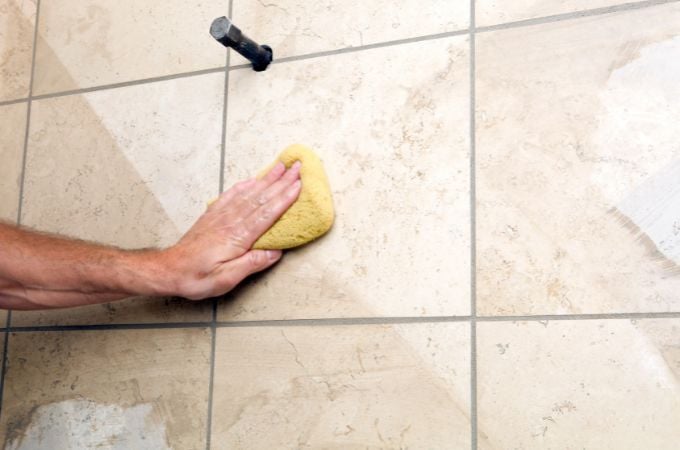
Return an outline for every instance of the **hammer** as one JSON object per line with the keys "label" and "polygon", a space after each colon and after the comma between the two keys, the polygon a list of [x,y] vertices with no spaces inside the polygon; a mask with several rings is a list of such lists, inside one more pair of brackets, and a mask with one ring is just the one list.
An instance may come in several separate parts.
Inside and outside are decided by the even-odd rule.
{"label": "hammer", "polygon": [[210,34],[219,42],[225,46],[233,49],[251,62],[253,69],[258,72],[266,70],[273,58],[273,51],[268,45],[259,45],[248,37],[226,17],[222,16],[213,21],[210,28]]}

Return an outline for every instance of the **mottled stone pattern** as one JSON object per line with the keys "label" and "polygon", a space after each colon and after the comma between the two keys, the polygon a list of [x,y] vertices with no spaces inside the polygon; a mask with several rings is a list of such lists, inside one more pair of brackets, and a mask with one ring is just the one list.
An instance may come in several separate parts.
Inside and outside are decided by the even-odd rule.
{"label": "mottled stone pattern", "polygon": [[148,1],[122,0],[112,2],[105,0],[45,0],[41,2],[36,58],[34,94],[42,94],[162,76],[224,66],[227,52],[207,34],[211,21],[216,17],[226,14],[228,8],[226,2],[171,0],[152,0]]}
{"label": "mottled stone pattern", "polygon": [[11,105],[0,106],[0,142],[0,220],[15,223],[17,219],[20,191],[20,183],[24,146],[24,140],[26,128],[26,103],[19,103]]}
{"label": "mottled stone pattern", "polygon": [[[275,2],[259,0],[239,0],[234,2],[233,17],[235,24],[258,42],[265,43],[275,49],[274,58],[282,58],[396,40],[419,37],[423,35],[467,29],[469,22],[470,1],[432,0],[427,1],[413,0],[402,0],[344,1],[322,0],[318,1],[290,0]],[[231,59],[231,64],[242,64],[247,61],[238,56]]]}
{"label": "mottled stone pattern", "polygon": [[[0,431],[0,442],[4,442],[6,448],[26,450],[37,448],[27,443],[40,442],[40,449],[70,448],[136,448],[153,449],[164,448],[196,450],[205,448],[210,356],[210,331],[205,329],[174,329],[170,330],[147,330],[14,333],[10,335]],[[59,414],[75,404],[77,410],[90,409],[106,415],[101,428],[93,427],[93,417],[81,417],[87,427],[75,422],[79,414]],[[135,437],[128,431],[138,427],[156,441],[145,442],[141,447],[128,446],[124,442],[135,443]],[[43,430],[43,440],[35,441],[36,430]],[[134,424],[134,417],[143,419],[143,424]],[[78,431],[79,435],[69,436],[66,431]]]}
{"label": "mottled stone pattern", "polygon": [[331,317],[468,315],[470,275],[469,254],[469,62],[467,37],[456,37],[277,65],[256,78],[249,71],[240,71],[230,74],[227,137],[230,147],[225,166],[225,178],[230,184],[254,172],[287,145],[298,141],[314,149],[325,164],[337,213],[335,227],[314,245],[290,253],[265,280],[248,285],[220,308],[220,319],[266,319]]}
{"label": "mottled stone pattern", "polygon": [[[124,248],[172,246],[223,188],[256,174],[290,143],[309,145],[324,162],[337,215],[334,227],[315,243],[286,253],[281,262],[222,298],[199,303],[173,298],[132,298],[111,304],[40,312],[0,311],[1,390],[0,445],[7,450],[382,449],[677,449],[680,437],[680,243],[680,3],[609,0],[342,1],[260,0],[206,1],[0,0],[0,220]],[[231,11],[235,23],[251,38],[274,47],[275,62],[264,73],[253,72],[233,53],[227,70],[226,50],[207,33],[212,20]]]}
{"label": "mottled stone pattern", "polygon": [[[20,193],[20,180],[22,167],[24,139],[26,127],[26,102],[9,105],[0,106],[0,221],[15,224],[17,219]],[[7,312],[0,309],[0,327],[4,327],[7,319]]]}
{"label": "mottled stone pattern", "polygon": [[[211,74],[151,84],[36,101],[33,105],[27,157],[22,224],[38,229],[129,248],[163,247],[173,244],[205,208],[207,199],[214,197],[219,189],[219,170],[224,80],[222,74]],[[136,298],[122,303],[48,312],[20,312],[15,314],[15,325],[141,322],[173,322],[210,320],[209,303],[195,304],[172,299],[161,300]]]}
{"label": "mottled stone pattern", "polygon": [[484,314],[545,314],[564,313],[680,311],[680,196],[678,188],[680,128],[670,125],[669,118],[680,115],[680,35],[675,24],[680,18],[680,5],[673,4],[659,8],[482,34],[477,41],[477,136],[478,310]]}
{"label": "mottled stone pattern", "polygon": [[539,19],[559,14],[580,13],[593,9],[611,7],[623,4],[620,0],[553,0],[549,1],[541,0],[514,0],[510,1],[498,0],[476,0],[476,26],[482,26],[495,25],[531,19]]}
{"label": "mottled stone pattern", "polygon": [[17,99],[27,97],[29,93],[35,24],[36,0],[0,0],[0,101]]}
{"label": "mottled stone pattern", "polygon": [[478,386],[480,449],[505,448],[543,449],[548,448],[633,448],[676,449],[679,436],[677,425],[680,421],[680,319],[670,320],[645,320],[571,321],[488,323],[478,324]]}
{"label": "mottled stone pattern", "polygon": [[470,444],[469,423],[469,328],[467,324],[414,324],[398,326],[295,327],[258,329],[248,328],[218,330],[212,428],[213,448],[468,448]]}

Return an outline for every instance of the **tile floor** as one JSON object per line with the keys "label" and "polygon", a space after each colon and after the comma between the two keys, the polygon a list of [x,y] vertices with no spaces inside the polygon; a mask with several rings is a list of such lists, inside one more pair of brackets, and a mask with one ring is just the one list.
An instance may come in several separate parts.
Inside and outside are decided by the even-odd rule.
{"label": "tile floor", "polygon": [[[48,312],[3,314],[0,440],[6,449],[403,448],[590,448],[674,449],[680,440],[680,128],[680,1],[422,1],[328,2],[228,0],[213,2],[0,0],[0,219],[36,228],[129,248],[169,245],[181,235],[214,195],[268,163],[285,146],[296,141],[314,147],[326,164],[338,219],[330,234],[310,246],[291,252],[274,269],[251,280],[225,298],[198,303],[173,299],[135,298],[111,305]],[[249,70],[240,56],[228,53],[206,34],[212,18],[230,13],[238,25],[255,39],[272,46],[279,61],[262,74]]]}

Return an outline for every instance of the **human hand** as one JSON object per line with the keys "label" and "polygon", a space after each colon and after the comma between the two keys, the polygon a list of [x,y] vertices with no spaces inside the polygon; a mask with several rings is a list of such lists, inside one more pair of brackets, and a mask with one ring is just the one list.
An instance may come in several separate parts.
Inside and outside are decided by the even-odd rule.
{"label": "human hand", "polygon": [[284,164],[279,162],[260,180],[252,179],[238,183],[214,201],[176,245],[161,252],[172,283],[172,294],[194,300],[217,296],[228,292],[249,275],[266,269],[279,260],[283,253],[279,250],[250,250],[256,240],[270,228],[297,199],[301,189],[300,174],[300,163],[296,162],[288,171]]}

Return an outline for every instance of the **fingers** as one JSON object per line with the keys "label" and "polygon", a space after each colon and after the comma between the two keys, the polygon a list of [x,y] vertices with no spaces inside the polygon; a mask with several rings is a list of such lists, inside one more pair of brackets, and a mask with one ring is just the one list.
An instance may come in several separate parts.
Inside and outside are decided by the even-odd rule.
{"label": "fingers", "polygon": [[277,180],[286,172],[286,168],[284,164],[279,161],[274,166],[260,181],[260,184],[264,190],[265,189]]}
{"label": "fingers", "polygon": [[292,165],[290,169],[286,171],[284,175],[274,182],[259,195],[258,202],[261,206],[267,203],[273,198],[279,195],[295,182],[295,181],[299,179],[300,173],[301,163],[298,161]]}
{"label": "fingers", "polygon": [[230,213],[244,218],[257,208],[266,202],[260,195],[286,173],[286,167],[282,162],[278,162],[274,166],[266,175],[259,180],[255,178],[238,183],[221,195],[214,205],[217,208],[223,208],[229,205]]}
{"label": "fingers", "polygon": [[268,201],[264,194],[271,186],[279,182],[282,177],[291,170],[286,170],[285,166],[282,162],[278,162],[267,174],[252,187],[242,199],[243,201],[238,205],[239,213],[244,218],[263,205]]}
{"label": "fingers", "polygon": [[297,162],[287,171],[282,163],[277,164],[261,181],[249,180],[238,184],[224,194],[213,204],[215,208],[220,208],[220,214],[225,213],[230,223],[227,236],[231,247],[238,250],[237,254],[243,254],[251,248],[253,243],[273,225],[298,198],[301,188],[301,183],[299,179],[301,164]]}
{"label": "fingers", "polygon": [[223,209],[238,197],[241,196],[250,191],[257,181],[257,180],[253,178],[246,180],[237,183],[229,189],[221,194],[214,202],[209,205],[209,209]]}
{"label": "fingers", "polygon": [[286,186],[265,204],[252,213],[244,222],[244,229],[248,230],[253,243],[273,225],[290,207],[297,199],[301,190],[301,182],[299,179]]}
{"label": "fingers", "polygon": [[232,289],[248,276],[254,273],[259,272],[269,267],[274,264],[281,258],[282,254],[281,250],[251,250],[239,257],[225,264],[217,276],[216,290],[220,292],[213,295],[220,295]]}

